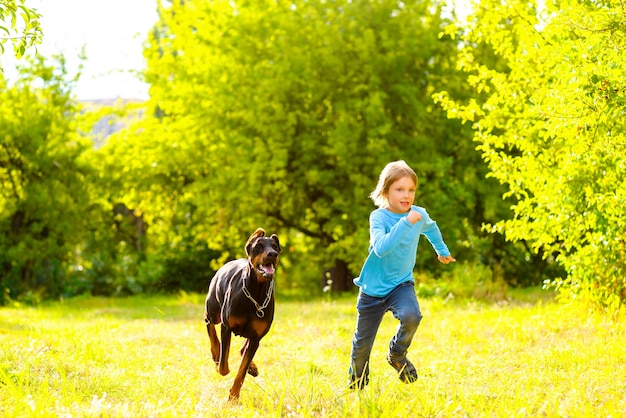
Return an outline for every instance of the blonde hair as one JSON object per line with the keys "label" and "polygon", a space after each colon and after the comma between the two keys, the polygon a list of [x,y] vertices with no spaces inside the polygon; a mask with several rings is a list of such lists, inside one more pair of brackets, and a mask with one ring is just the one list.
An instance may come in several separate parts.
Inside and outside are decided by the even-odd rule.
{"label": "blonde hair", "polygon": [[387,198],[389,189],[393,183],[402,178],[407,177],[412,178],[417,187],[418,178],[414,170],[403,160],[399,160],[397,161],[391,162],[386,165],[380,174],[378,183],[375,189],[371,192],[369,196],[373,201],[375,205],[381,208],[388,206],[388,200]]}

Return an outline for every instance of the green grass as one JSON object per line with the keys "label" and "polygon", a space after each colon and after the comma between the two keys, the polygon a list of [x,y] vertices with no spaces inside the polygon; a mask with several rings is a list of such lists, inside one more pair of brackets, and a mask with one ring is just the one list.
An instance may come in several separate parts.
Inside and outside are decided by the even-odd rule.
{"label": "green grass", "polygon": [[333,301],[292,302],[278,299],[276,317],[270,333],[263,340],[255,358],[261,372],[257,378],[246,377],[239,402],[226,401],[239,360],[240,338],[234,336],[230,375],[223,377],[217,373],[209,355],[209,343],[203,321],[203,295],[182,295],[175,297],[135,297],[126,299],[80,298],[41,306],[0,309],[0,417],[337,417],[575,417],[626,417],[626,320],[607,318],[583,308],[525,297],[523,302],[478,303],[424,299],[420,301],[424,317],[409,353],[421,377],[410,386],[401,382],[385,361],[385,349],[398,324],[388,313],[378,334],[371,360],[371,383],[365,390],[353,392],[346,389],[349,354],[355,319],[354,295]]}

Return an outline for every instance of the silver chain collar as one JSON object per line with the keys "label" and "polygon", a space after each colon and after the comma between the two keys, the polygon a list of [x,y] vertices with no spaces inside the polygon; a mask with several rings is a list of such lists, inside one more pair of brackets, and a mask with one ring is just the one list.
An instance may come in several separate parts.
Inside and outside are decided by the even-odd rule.
{"label": "silver chain collar", "polygon": [[273,292],[274,284],[274,280],[271,281],[269,286],[267,292],[266,298],[261,307],[256,300],[252,297],[245,285],[245,280],[243,280],[243,285],[242,289],[246,297],[251,301],[252,301],[256,308],[256,315],[260,318],[264,318],[265,314],[263,310],[269,305]]}

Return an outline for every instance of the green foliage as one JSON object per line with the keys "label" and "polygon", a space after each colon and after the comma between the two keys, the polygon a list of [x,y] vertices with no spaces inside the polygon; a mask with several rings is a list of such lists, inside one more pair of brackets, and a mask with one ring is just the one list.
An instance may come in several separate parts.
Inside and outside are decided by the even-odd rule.
{"label": "green foliage", "polygon": [[90,145],[88,140],[78,135],[73,116],[78,112],[70,97],[70,90],[63,61],[61,57],[55,66],[46,66],[41,58],[33,62],[30,68],[22,70],[20,78],[14,86],[6,86],[0,77],[0,247],[0,305],[6,296],[13,297],[28,293],[51,296],[62,293],[64,275],[71,265],[73,249],[86,238],[89,220],[89,199],[86,191],[90,168],[81,158]]}
{"label": "green foliage", "polygon": [[[121,190],[133,190],[122,198],[133,207],[141,208],[151,220],[151,235],[160,236],[153,244],[181,239],[176,229],[183,215],[191,234],[228,258],[240,256],[242,243],[257,226],[279,233],[288,247],[306,248],[306,252],[287,251],[283,257],[287,265],[313,264],[306,282],[321,283],[324,271],[331,271],[338,290],[351,288],[350,280],[359,270],[367,250],[368,235],[367,218],[373,207],[367,196],[375,185],[379,171],[390,159],[406,159],[421,176],[419,201],[437,219],[452,250],[479,264],[510,266],[507,250],[523,259],[524,247],[504,249],[480,231],[480,223],[502,219],[509,210],[500,203],[497,182],[484,182],[485,168],[469,139],[472,133],[432,104],[431,94],[443,88],[465,97],[468,87],[455,68],[456,44],[449,38],[437,38],[445,23],[438,2],[402,2],[387,0],[378,2],[321,1],[289,3],[262,1],[239,4],[224,1],[175,3],[160,11],[161,19],[148,42],[146,80],[152,84],[148,115],[154,117],[134,132],[108,144],[115,156],[109,173],[122,172],[130,179]],[[432,250],[425,248],[418,261],[419,268],[435,272],[437,267]],[[486,253],[478,253],[477,241]],[[534,277],[531,271],[518,277]]]}
{"label": "green foliage", "polygon": [[[527,240],[534,250],[555,258],[567,270],[568,278],[554,280],[548,283],[563,288],[564,294],[590,299],[602,305],[617,308],[626,301],[626,247],[624,243],[624,211],[626,184],[625,156],[626,90],[624,83],[626,64],[623,58],[626,36],[624,5],[618,1],[598,2],[559,1],[555,2],[515,2],[482,1],[462,36],[463,46],[460,64],[470,75],[469,80],[476,91],[485,95],[482,99],[453,104],[444,92],[437,97],[452,116],[472,122],[478,146],[494,177],[508,188],[507,196],[513,203],[514,218],[492,224],[491,230],[505,232],[509,240]],[[480,51],[487,45],[500,60],[501,65],[497,67],[481,60]]]}
{"label": "green foliage", "polygon": [[149,292],[160,292],[175,293],[183,289],[195,292],[206,292],[211,278],[215,274],[214,262],[221,254],[209,248],[206,242],[199,242],[193,239],[188,240],[180,242],[175,245],[167,246],[149,255],[147,261],[141,264],[139,276],[145,284],[145,290]]}
{"label": "green foliage", "polygon": [[[374,208],[368,197],[382,167],[391,160],[403,158],[415,168],[420,178],[418,202],[437,220],[453,253],[471,267],[459,269],[458,277],[491,276],[492,282],[513,285],[537,284],[544,276],[555,277],[552,264],[531,253],[524,242],[514,244],[481,230],[481,225],[509,218],[512,212],[500,198],[505,189],[494,179],[484,180],[488,169],[474,149],[471,127],[447,118],[445,112],[433,103],[432,94],[444,89],[452,99],[469,100],[473,95],[465,76],[456,68],[457,44],[450,36],[437,36],[449,22],[441,17],[440,2],[327,2],[317,1],[289,4],[267,1],[236,4],[229,2],[186,2],[160,8],[161,18],[147,44],[146,80],[152,84],[151,97],[145,109],[135,105],[80,110],[70,99],[72,82],[61,65],[50,67],[40,63],[24,73],[20,82],[8,89],[1,116],[8,135],[0,146],[0,179],[3,187],[0,198],[1,260],[2,295],[22,301],[87,293],[98,295],[124,295],[155,291],[202,290],[223,261],[245,255],[242,247],[250,233],[259,226],[280,235],[282,246],[280,288],[292,295],[319,293],[330,278],[333,295],[350,288],[367,252],[369,212]],[[128,127],[106,139],[94,138],[93,149],[82,135],[104,117],[120,119]],[[418,254],[417,268],[432,276],[457,277],[454,266],[440,267],[427,243]]]}
{"label": "green foliage", "polygon": [[454,299],[465,300],[486,300],[494,302],[502,301],[507,299],[508,286],[501,276],[494,275],[492,271],[487,267],[483,265],[463,262],[456,269],[446,272],[439,278],[435,280],[428,277],[419,276],[416,291],[419,297],[430,297],[435,296],[444,298],[448,300]]}
{"label": "green foliage", "polygon": [[[130,118],[126,129],[109,137],[106,145],[92,154],[93,162],[97,167],[102,196],[110,207],[117,208],[114,236],[105,237],[91,246],[96,254],[98,246],[111,244],[111,266],[119,265],[119,256],[131,258],[127,270],[117,272],[124,282],[132,278],[132,286],[126,288],[125,292],[136,293],[146,291],[174,291],[180,289],[199,291],[206,288],[209,281],[220,262],[225,260],[223,253],[210,246],[206,231],[201,230],[204,220],[198,216],[195,191],[188,184],[189,167],[197,163],[198,157],[183,139],[179,139],[180,149],[176,143],[166,131],[158,132],[145,121],[139,128],[137,119]],[[242,256],[246,236],[240,244],[241,249],[235,256]],[[103,223],[111,225],[113,219],[107,219]]]}
{"label": "green foliage", "polygon": [[[43,38],[43,33],[38,19],[42,16],[33,8],[26,7],[24,0],[0,0],[0,56],[5,52],[5,44],[10,41],[13,46],[15,56],[19,58],[25,54],[27,48],[40,44]],[[2,68],[0,65],[0,72]]]}

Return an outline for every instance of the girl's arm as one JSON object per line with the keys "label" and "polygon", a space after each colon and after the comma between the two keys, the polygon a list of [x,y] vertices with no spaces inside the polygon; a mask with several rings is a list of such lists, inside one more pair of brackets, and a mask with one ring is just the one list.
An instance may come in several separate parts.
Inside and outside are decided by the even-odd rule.
{"label": "girl's arm", "polygon": [[408,233],[414,225],[409,222],[406,217],[403,218],[390,228],[389,232],[386,231],[384,216],[379,211],[374,211],[370,216],[370,244],[374,253],[379,257],[383,257],[393,250],[398,243],[400,242],[402,237]]}
{"label": "girl's arm", "polygon": [[[446,245],[444,241],[440,230],[437,224],[434,220],[430,218],[428,214],[424,211],[426,215],[424,218],[424,225],[422,229],[422,234],[424,234],[427,238],[435,250],[437,254],[439,259],[442,263],[447,264],[455,260],[451,257],[450,252]],[[442,258],[448,261],[446,262],[442,261]]]}

